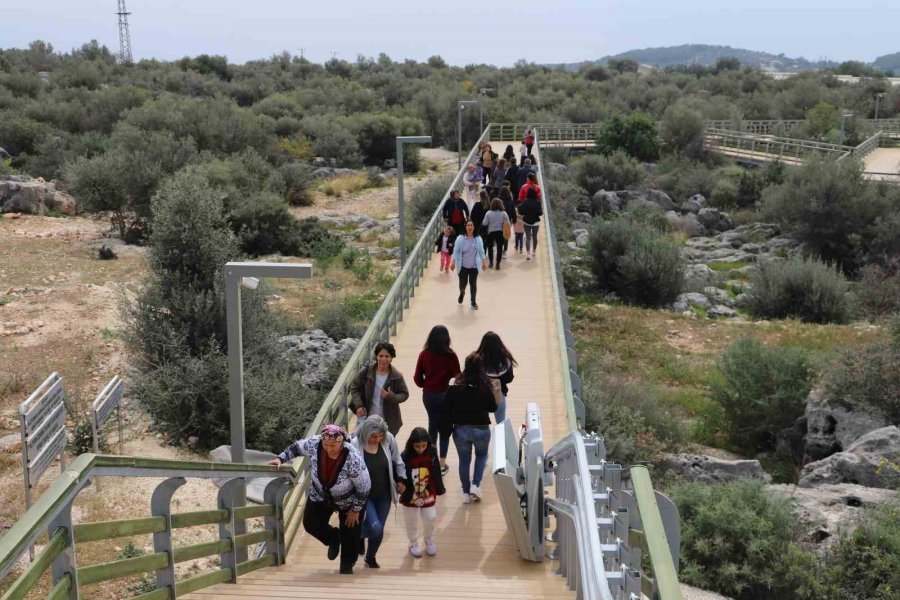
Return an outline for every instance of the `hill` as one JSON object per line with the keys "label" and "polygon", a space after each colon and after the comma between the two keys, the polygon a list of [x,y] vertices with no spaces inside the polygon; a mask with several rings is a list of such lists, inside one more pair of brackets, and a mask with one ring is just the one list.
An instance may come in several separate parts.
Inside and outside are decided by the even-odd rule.
{"label": "hill", "polygon": [[900,52],[884,55],[877,58],[873,61],[872,65],[887,73],[900,73]]}

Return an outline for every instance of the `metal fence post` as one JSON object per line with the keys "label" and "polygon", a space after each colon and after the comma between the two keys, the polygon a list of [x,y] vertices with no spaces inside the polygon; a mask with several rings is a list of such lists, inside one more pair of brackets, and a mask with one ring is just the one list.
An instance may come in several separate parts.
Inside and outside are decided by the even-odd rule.
{"label": "metal fence post", "polygon": [[275,507],[274,515],[265,517],[265,529],[274,533],[274,539],[266,544],[266,554],[275,557],[274,564],[279,565],[285,564],[286,560],[284,523],[284,499],[291,488],[289,480],[283,478],[279,478],[269,482],[264,491],[264,502]]}
{"label": "metal fence post", "polygon": [[163,481],[154,489],[151,499],[151,515],[156,516],[163,516],[166,522],[165,530],[153,534],[154,553],[166,553],[168,557],[168,563],[166,567],[159,569],[155,572],[157,589],[169,589],[169,596],[170,600],[175,600],[175,572],[174,549],[172,538],[171,509],[171,501],[174,493],[187,482],[184,477],[173,477]]}
{"label": "metal fence post", "polygon": [[[219,540],[229,540],[231,544],[229,551],[220,554],[221,565],[223,569],[231,569],[231,582],[236,584],[237,576],[237,564],[246,561],[246,549],[239,549],[235,546],[235,537],[242,533],[244,521],[235,518],[234,509],[239,498],[243,498],[245,482],[240,477],[229,480],[223,484],[219,491],[218,498],[218,508],[228,510],[228,518],[226,522],[219,524]],[[243,557],[239,556],[243,550]]]}
{"label": "metal fence post", "polygon": [[71,578],[71,589],[68,596],[69,600],[79,600],[80,594],[77,572],[77,563],[73,527],[71,513],[71,502],[69,502],[51,522],[48,527],[48,538],[52,538],[55,532],[61,528],[65,530],[66,547],[56,558],[52,564],[52,573],[53,583],[56,584],[67,575]]}

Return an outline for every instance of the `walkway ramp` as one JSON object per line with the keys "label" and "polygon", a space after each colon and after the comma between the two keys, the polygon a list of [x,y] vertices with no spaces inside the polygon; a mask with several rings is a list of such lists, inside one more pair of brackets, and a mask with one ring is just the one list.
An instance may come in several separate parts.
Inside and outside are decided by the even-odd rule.
{"label": "walkway ramp", "polygon": [[[372,571],[359,560],[353,576],[337,576],[337,561],[327,561],[324,546],[303,532],[282,567],[261,570],[240,579],[237,584],[222,584],[196,593],[195,597],[290,598],[370,599],[384,593],[397,598],[431,597],[464,599],[510,597],[522,599],[571,598],[564,579],[555,574],[556,562],[529,563],[519,558],[507,529],[491,479],[489,459],[483,484],[484,501],[463,506],[456,452],[452,442],[448,458],[451,469],[445,479],[447,494],[439,498],[436,530],[437,556],[414,559],[409,553],[400,507],[393,507],[378,559],[382,569]],[[541,227],[536,258],[530,261],[510,249],[499,270],[487,270],[478,277],[478,311],[469,306],[468,292],[462,305],[457,304],[458,281],[455,273],[439,273],[439,260],[432,260],[422,276],[413,300],[391,341],[398,352],[393,364],[403,373],[412,392],[409,400],[401,406],[404,424],[397,437],[402,445],[414,426],[428,426],[420,389],[411,382],[415,364],[430,329],[439,323],[447,326],[460,361],[478,346],[482,335],[491,329],[500,335],[519,363],[510,390],[507,415],[516,429],[524,422],[526,402],[536,402],[540,407],[545,438],[559,440],[569,431],[564,396],[559,341],[556,328],[546,230]],[[493,142],[500,149],[513,142]]]}

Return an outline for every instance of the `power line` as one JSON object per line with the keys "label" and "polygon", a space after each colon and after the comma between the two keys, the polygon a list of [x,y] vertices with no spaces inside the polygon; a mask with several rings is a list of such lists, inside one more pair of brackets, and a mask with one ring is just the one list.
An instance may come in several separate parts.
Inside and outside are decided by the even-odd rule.
{"label": "power line", "polygon": [[125,0],[118,0],[118,7],[119,43],[119,49],[118,60],[120,64],[131,64],[133,61],[128,19],[129,12],[127,10]]}

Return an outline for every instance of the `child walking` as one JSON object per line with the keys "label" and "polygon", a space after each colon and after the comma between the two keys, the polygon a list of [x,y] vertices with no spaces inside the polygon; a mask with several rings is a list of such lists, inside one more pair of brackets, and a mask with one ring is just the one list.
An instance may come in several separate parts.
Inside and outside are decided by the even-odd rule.
{"label": "child walking", "polygon": [[433,536],[436,517],[436,497],[445,493],[438,456],[434,445],[427,431],[421,427],[416,427],[411,433],[401,457],[406,467],[406,487],[399,501],[404,507],[403,512],[409,543],[409,553],[418,559],[423,554],[418,539],[418,527],[420,518],[424,529],[425,552],[430,556],[435,556],[437,551]]}
{"label": "child walking", "polygon": [[437,239],[435,243],[436,251],[440,253],[440,272],[449,272],[456,235],[453,228],[449,225],[447,225]]}
{"label": "child walking", "polygon": [[514,220],[513,230],[515,238],[515,249],[520,255],[523,251],[525,227],[524,220],[517,215],[515,222]]}

